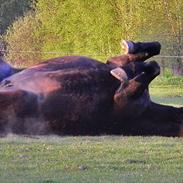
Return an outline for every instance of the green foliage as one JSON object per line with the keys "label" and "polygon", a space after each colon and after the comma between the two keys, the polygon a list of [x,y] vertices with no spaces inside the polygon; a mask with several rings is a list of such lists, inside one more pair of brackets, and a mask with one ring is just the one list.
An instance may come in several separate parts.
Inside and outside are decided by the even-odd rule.
{"label": "green foliage", "polygon": [[9,51],[7,58],[10,62],[17,66],[26,67],[24,66],[35,64],[36,62],[40,62],[42,56],[41,52],[42,46],[42,38],[39,34],[39,23],[35,16],[33,12],[29,12],[25,17],[22,17],[15,21],[13,25],[9,28],[5,37],[4,38],[7,44],[7,48]]}
{"label": "green foliage", "polygon": [[24,15],[24,13],[31,9],[31,5],[33,1],[31,0],[0,0],[0,34],[3,34],[6,30],[8,26],[12,24],[14,20],[23,15]]}
{"label": "green foliage", "polygon": [[65,54],[70,53],[70,54],[74,53],[91,55],[100,55],[105,56],[120,51],[119,47],[115,46],[120,43],[120,33],[118,32],[119,28],[115,24],[115,19],[113,10],[108,1],[105,0],[101,1],[93,1],[92,4],[90,0],[77,0],[65,1],[55,0],[54,2],[51,0],[46,1],[39,0],[37,4],[37,13],[39,18],[42,23],[42,33],[45,39],[44,46],[44,51],[59,51]]}
{"label": "green foliage", "polygon": [[165,78],[169,78],[173,77],[173,73],[172,73],[171,69],[167,68],[165,68],[163,75]]}
{"label": "green foliage", "polygon": [[[33,35],[32,40],[40,38],[42,44],[38,44],[37,49],[46,52],[58,52],[58,54],[53,55],[51,54],[43,53],[41,58],[44,59],[63,55],[72,54],[87,55],[105,61],[109,56],[120,54],[121,51],[120,44],[121,39],[131,39],[137,41],[160,41],[163,45],[162,50],[162,54],[171,54],[180,55],[182,50],[182,36],[183,0],[174,0],[170,1],[166,0],[155,0],[151,2],[143,0],[98,0],[94,1],[88,0],[72,0],[68,1],[62,0],[37,0],[37,1],[34,11],[35,15],[35,19],[29,19],[34,22],[35,29],[35,38]],[[14,29],[10,28],[7,36],[17,34],[17,40],[20,35],[18,30],[13,24]],[[33,46],[29,43],[29,47],[22,43],[19,44],[23,46],[16,46],[22,49],[26,48],[31,51]],[[25,20],[22,18],[18,21],[22,26],[22,30],[26,31],[27,27],[23,25]],[[180,59],[177,59],[175,70],[182,67]],[[22,34],[17,45],[18,45],[21,40],[26,40],[27,36]],[[8,44],[11,48],[12,41],[9,37]],[[29,57],[24,53],[24,59],[28,61]],[[171,61],[163,63],[172,65]],[[12,57],[12,59],[17,60],[16,56]],[[37,55],[35,55],[35,60],[37,60]],[[174,49],[177,52],[173,52]]]}

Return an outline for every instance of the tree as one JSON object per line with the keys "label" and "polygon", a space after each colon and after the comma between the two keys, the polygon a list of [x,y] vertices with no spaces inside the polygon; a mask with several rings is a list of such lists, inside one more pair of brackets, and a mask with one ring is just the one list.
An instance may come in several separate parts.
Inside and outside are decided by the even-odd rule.
{"label": "tree", "polygon": [[8,30],[6,36],[4,36],[5,41],[7,45],[7,49],[9,52],[7,56],[7,60],[19,67],[23,67],[34,64],[41,61],[42,55],[42,38],[39,34],[39,23],[34,13],[35,12],[29,12],[25,17],[21,17],[16,21],[13,24]]}
{"label": "tree", "polygon": [[32,8],[32,4],[33,0],[0,0],[0,34],[2,34],[6,31],[7,27],[13,23],[18,17],[23,16],[25,12],[26,12]]}
{"label": "tree", "polygon": [[64,54],[70,53],[70,54],[74,53],[90,55],[97,55],[97,57],[103,56],[106,57],[106,55],[111,54],[116,52],[119,53],[119,46],[117,49],[116,43],[119,45],[120,40],[120,36],[117,36],[117,30],[119,30],[114,23],[114,15],[113,10],[107,0],[97,1],[92,1],[92,4],[90,0],[75,0],[65,1],[55,0],[54,2],[51,0],[46,1],[39,0],[37,4],[37,14],[39,18],[42,23],[42,34],[45,39],[45,44],[44,50],[48,51],[52,50],[56,51],[60,51]]}
{"label": "tree", "polygon": [[[151,2],[144,0],[100,0],[91,2],[91,0],[72,0],[68,1],[62,0],[37,0],[37,1],[34,11],[34,19],[29,17],[29,21],[33,21],[35,27],[31,38],[37,43],[37,39],[42,41],[37,46],[37,50],[41,50],[44,52],[58,52],[55,56],[60,56],[70,54],[88,55],[99,59],[104,60],[113,55],[120,54],[121,49],[119,44],[122,39],[129,39],[137,41],[160,41],[164,45],[162,51],[163,54],[169,54],[182,55],[182,36],[183,0],[174,0],[170,1],[166,0],[155,0]],[[12,48],[17,44],[17,47],[24,49],[31,50],[35,46],[27,43],[25,47],[23,43],[12,43],[11,39],[13,34],[17,34],[17,40],[24,40],[27,38],[26,34],[20,34],[17,27],[15,25],[18,21],[21,26],[21,30],[27,31],[28,27],[24,24],[27,17],[17,20],[9,30],[7,37],[9,37],[8,42],[9,46],[14,45]],[[175,66],[173,68],[180,74],[183,72],[181,59],[177,59]],[[42,54],[42,59],[53,57],[52,55],[46,54]],[[25,59],[29,58],[28,55],[24,55]],[[169,50],[165,49],[169,46]]]}
{"label": "tree", "polygon": [[166,25],[168,26],[169,32],[168,31],[169,36],[168,38],[171,43],[171,54],[174,55],[179,56],[176,58],[176,62],[175,62],[171,64],[173,68],[173,73],[176,75],[183,75],[183,59],[180,57],[183,53],[183,13],[183,1],[181,0],[174,0],[170,1],[166,0],[162,0],[162,4],[164,9],[164,14],[167,18],[165,20]]}

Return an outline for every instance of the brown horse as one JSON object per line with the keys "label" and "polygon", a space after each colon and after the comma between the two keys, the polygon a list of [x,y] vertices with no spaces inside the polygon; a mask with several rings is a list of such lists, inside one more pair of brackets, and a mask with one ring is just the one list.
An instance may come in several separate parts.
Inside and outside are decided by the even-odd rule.
{"label": "brown horse", "polygon": [[44,134],[53,133],[61,135],[88,135],[111,134],[140,135],[154,135],[177,136],[183,135],[182,134],[183,108],[178,108],[156,104],[151,101],[148,90],[148,85],[160,72],[159,66],[155,61],[145,62],[143,61],[152,55],[147,52],[140,52],[133,54],[128,54],[110,59],[106,64],[102,63],[90,58],[78,56],[69,56],[52,59],[24,70],[2,81],[0,87],[0,129],[1,133],[9,133],[7,132],[34,134]]}

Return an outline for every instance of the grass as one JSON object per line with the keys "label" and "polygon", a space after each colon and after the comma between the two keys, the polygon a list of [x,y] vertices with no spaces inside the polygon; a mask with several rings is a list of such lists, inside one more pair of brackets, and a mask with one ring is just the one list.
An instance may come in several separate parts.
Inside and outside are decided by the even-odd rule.
{"label": "grass", "polygon": [[150,91],[151,95],[158,97],[183,97],[183,77],[157,77],[152,83],[150,86]]}
{"label": "grass", "polygon": [[[183,183],[183,138],[148,137],[136,137],[114,136],[86,137],[68,137],[46,136],[23,136],[9,135],[8,137],[0,138],[0,182],[5,183],[90,183],[160,183]],[[153,100],[162,103],[178,106],[183,105],[183,94],[180,81],[178,78],[175,83],[168,87],[169,84],[160,79],[154,82],[151,86],[150,90]]]}
{"label": "grass", "polygon": [[153,96],[151,97],[152,101],[162,104],[169,105],[171,105],[177,107],[182,107],[183,105],[183,96],[181,97],[176,97],[178,96],[174,97],[173,96],[171,97],[165,97],[157,96]]}
{"label": "grass", "polygon": [[27,137],[12,136],[0,140],[0,145],[1,149],[0,154],[0,182],[7,183],[35,182],[44,183],[79,183],[99,183],[97,182],[106,183],[113,182],[118,183],[125,182],[168,182],[182,182],[183,178],[183,147],[182,138],[143,137],[104,136],[100,137],[51,137],[38,137],[35,139]]}
{"label": "grass", "polygon": [[163,104],[169,105],[173,105],[178,107],[183,106],[183,77],[158,77],[158,78],[154,80],[150,86],[150,90],[151,98],[153,101]]}

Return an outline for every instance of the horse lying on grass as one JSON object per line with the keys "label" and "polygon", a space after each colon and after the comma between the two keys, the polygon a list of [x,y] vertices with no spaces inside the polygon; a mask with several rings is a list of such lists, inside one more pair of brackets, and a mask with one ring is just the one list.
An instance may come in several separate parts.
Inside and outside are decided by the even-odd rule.
{"label": "horse lying on grass", "polygon": [[[21,71],[3,80],[0,84],[0,133],[5,134],[9,132],[20,134],[47,134],[70,135],[91,135],[112,134],[135,135],[152,135],[175,136],[182,136],[183,108],[178,108],[157,104],[151,101],[149,94],[148,87],[149,83],[160,73],[160,67],[155,61],[143,62],[148,58],[159,53],[160,49],[159,43],[153,44],[151,42],[152,49],[148,48],[148,43],[144,44],[144,48],[137,52],[127,53],[124,55],[111,58],[106,64],[102,63],[90,58],[79,56],[68,56],[52,59]],[[153,51],[154,46],[157,50]]]}

